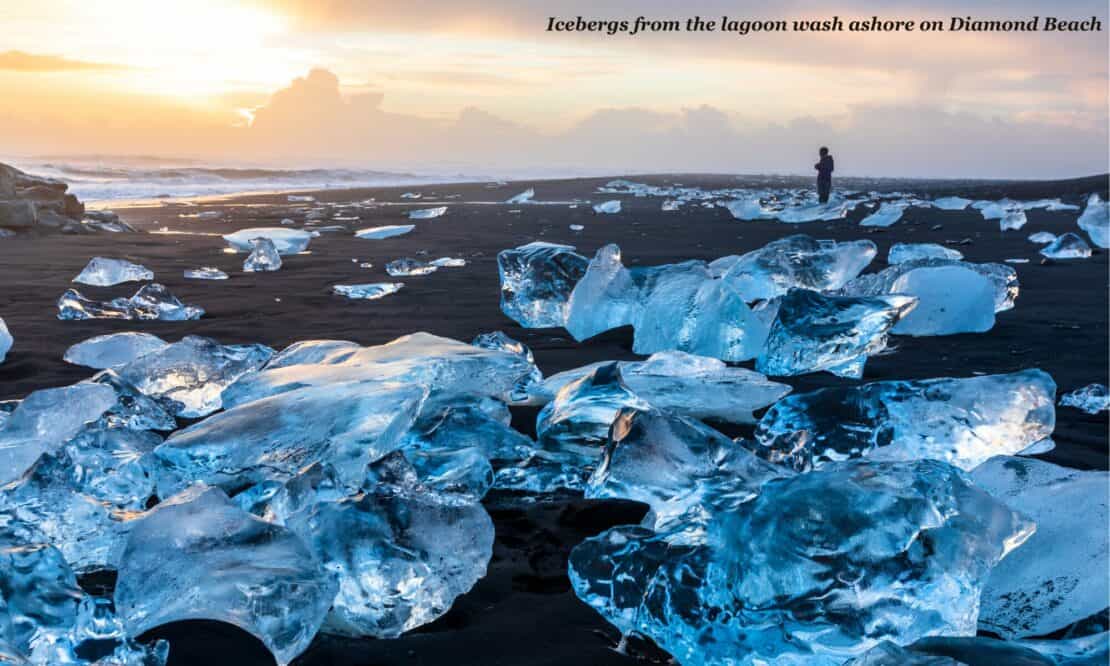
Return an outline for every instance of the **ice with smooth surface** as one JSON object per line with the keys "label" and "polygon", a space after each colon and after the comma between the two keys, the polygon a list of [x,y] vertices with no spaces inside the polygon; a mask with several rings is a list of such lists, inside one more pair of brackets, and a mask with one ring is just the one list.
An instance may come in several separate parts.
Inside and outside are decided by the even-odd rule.
{"label": "ice with smooth surface", "polygon": [[922,259],[944,259],[958,261],[963,259],[963,254],[956,250],[934,243],[894,243],[888,253],[887,263],[892,265]]}
{"label": "ice with smooth surface", "polygon": [[369,381],[306,387],[239,405],[172,434],[153,454],[159,463],[158,482],[160,492],[175,492],[198,480],[232,490],[267,480],[288,480],[301,469],[318,461],[332,464],[346,485],[357,487],[369,462],[397,448],[400,438],[412,424],[428,392],[423,386]]}
{"label": "ice with smooth surface", "polygon": [[586,258],[576,253],[573,246],[541,242],[535,242],[513,249],[503,250],[497,254],[501,288],[501,311],[523,326],[530,328],[562,327],[567,317],[567,301],[575,286],[585,273],[589,262]]}
{"label": "ice with smooth surface", "polygon": [[522,192],[507,199],[505,203],[510,204],[518,204],[529,203],[535,195],[535,191],[532,187]]}
{"label": "ice with smooth surface", "polygon": [[1036,368],[1008,374],[909,381],[880,381],[852,387],[835,387],[784,397],[766,412],[755,429],[756,451],[765,458],[801,471],[847,458],[866,457],[873,460],[896,461],[935,458],[969,471],[995,455],[1013,455],[1050,436],[1055,426],[1055,384],[1048,374]]}
{"label": "ice with smooth surface", "polygon": [[1090,246],[1079,235],[1072,232],[1068,232],[1061,235],[1040,250],[1040,254],[1047,258],[1056,260],[1089,258],[1092,253]]}
{"label": "ice with smooth surface", "polygon": [[857,202],[851,201],[844,201],[833,197],[825,204],[817,202],[787,207],[774,215],[781,222],[793,224],[821,221],[831,221],[845,218],[851,210],[855,208]]}
{"label": "ice with smooth surface", "polygon": [[426,209],[411,210],[407,217],[414,220],[431,219],[439,217],[444,215],[449,209],[445,206]]}
{"label": "ice with smooth surface", "polygon": [[972,203],[972,200],[956,196],[938,198],[932,201],[933,206],[942,210],[962,210]]}
{"label": "ice with smooth surface", "polygon": [[69,320],[107,319],[181,321],[199,319],[205,312],[203,308],[184,304],[159,283],[150,283],[142,287],[130,298],[119,297],[107,302],[98,302],[85,297],[75,289],[68,289],[58,300],[58,319]]}
{"label": "ice with smooth surface", "polygon": [[1057,236],[1049,232],[1042,231],[1031,234],[1028,238],[1029,241],[1037,244],[1047,244],[1056,240]]}
{"label": "ice with smooth surface", "polygon": [[389,225],[360,229],[355,232],[355,236],[361,239],[367,239],[376,240],[389,238],[406,234],[415,229],[415,225]]}
{"label": "ice with smooth surface", "polygon": [[1110,247],[1110,202],[1102,201],[1098,193],[1089,195],[1085,208],[1077,221],[1079,227],[1086,231],[1092,242],[1099,247],[1104,248]]}
{"label": "ice with smooth surface", "polygon": [[1063,395],[1059,402],[1060,406],[1072,407],[1083,411],[1089,414],[1097,414],[1102,411],[1110,410],[1110,390],[1105,384],[1093,383]]}
{"label": "ice with smooth surface", "polygon": [[860,226],[869,227],[888,227],[896,223],[901,219],[906,208],[906,204],[898,202],[883,202],[875,212],[861,220]]}
{"label": "ice with smooth surface", "polygon": [[189,279],[218,280],[224,280],[229,279],[228,274],[218,268],[206,266],[194,269],[186,269],[183,274],[184,278]]}
{"label": "ice with smooth surface", "polygon": [[723,276],[747,302],[781,296],[793,287],[820,291],[835,290],[844,286],[870,264],[877,252],[877,246],[869,240],[847,241],[818,240],[803,234],[797,234],[771,242],[763,247],[740,256]]}
{"label": "ice with smooth surface", "polygon": [[162,502],[134,525],[121,558],[115,592],[118,613],[133,636],[171,622],[200,619],[228,622],[259,638],[274,655],[279,664],[286,664],[307,648],[324,619],[337,591],[335,581],[300,537],[283,527],[266,522],[238,508],[218,489],[197,486]]}
{"label": "ice with smooth surface", "polygon": [[893,293],[917,298],[917,305],[890,330],[896,335],[936,336],[989,331],[995,324],[995,295],[993,283],[987,278],[967,267],[954,264],[939,266],[922,266],[905,272],[896,279],[890,288]]}
{"label": "ice with smooth surface", "polygon": [[756,361],[756,370],[771,376],[785,376],[825,371],[841,377],[858,378],[862,376],[867,357],[885,349],[888,335],[893,327],[913,309],[916,299],[907,296],[861,297],[827,296],[805,289],[792,289],[782,299],[762,350]]}
{"label": "ice with smooth surface", "polygon": [[259,238],[267,238],[273,243],[278,253],[282,255],[296,254],[306,250],[313,236],[309,231],[279,227],[257,227],[242,230],[222,236],[232,249],[241,252],[252,252],[255,248],[253,241]]}
{"label": "ice with smooth surface", "polygon": [[994,287],[995,313],[1011,310],[1021,289],[1016,270],[1009,266],[997,263],[974,263],[934,258],[932,259],[916,259],[892,265],[880,272],[860,275],[843,286],[838,293],[845,295],[862,296],[880,296],[894,294],[894,284],[904,275],[910,271],[923,267],[958,266],[972,270],[989,279]]}
{"label": "ice with smooth surface", "polygon": [[463,267],[467,265],[466,259],[459,257],[440,257],[429,262],[429,264],[437,268],[448,267]]}
{"label": "ice with smooth surface", "polygon": [[600,214],[613,214],[621,212],[621,200],[610,200],[599,204],[595,204],[593,207],[594,212]]}
{"label": "ice with smooth surface", "polygon": [[96,286],[112,286],[126,282],[154,280],[154,273],[144,266],[120,259],[100,257],[93,257],[79,275],[72,280],[77,283]]}
{"label": "ice with smooth surface", "polygon": [[363,300],[376,300],[398,292],[404,287],[404,283],[367,283],[365,284],[341,285],[333,285],[332,288],[333,293],[352,299]]}
{"label": "ice with smooth surface", "polygon": [[426,262],[412,258],[405,257],[387,263],[385,268],[388,275],[392,277],[402,277],[427,275],[436,271],[440,267],[432,263]]}
{"label": "ice with smooth surface", "polygon": [[62,358],[69,363],[97,369],[104,369],[126,364],[144,355],[160,350],[169,344],[160,338],[151,334],[140,332],[122,332],[92,337],[69,347]]}
{"label": "ice with smooth surface", "polygon": [[7,353],[12,347],[14,340],[3,319],[0,317],[0,364],[4,361]]}
{"label": "ice with smooth surface", "polygon": [[575,339],[581,341],[608,330],[637,322],[643,307],[643,297],[630,272],[622,263],[620,248],[614,244],[608,244],[599,249],[587,266],[585,273],[576,283],[567,300],[565,328]]}
{"label": "ice with smooth surface", "polygon": [[480,348],[509,353],[519,356],[532,366],[531,370],[518,384],[514,389],[511,398],[513,402],[528,401],[531,391],[543,381],[543,373],[535,364],[534,356],[530,348],[522,343],[513,339],[501,331],[478,334],[470,344]]}
{"label": "ice with smooth surface", "polygon": [[243,267],[244,272],[268,272],[280,270],[282,264],[282,259],[272,238],[260,237],[251,240],[252,250],[244,262]]}
{"label": "ice with smooth surface", "polygon": [[212,339],[199,336],[187,336],[178,341],[115,369],[120,377],[147,395],[173,401],[177,415],[191,418],[207,415],[221,408],[221,391],[244,375],[262,367],[273,354],[273,350],[263,345],[221,345]]}
{"label": "ice with smooth surface", "polygon": [[570,553],[569,572],[575,594],[623,632],[644,634],[686,666],[780,664],[838,665],[886,640],[905,645],[930,634],[975,635],[978,598],[992,566],[1033,532],[1033,525],[970,483],[957,469],[937,461],[882,463],[853,461],[833,464],[822,470],[767,481],[752,500],[715,506],[703,538],[686,538],[681,523],[664,532],[628,526],[614,528],[582,543]]}

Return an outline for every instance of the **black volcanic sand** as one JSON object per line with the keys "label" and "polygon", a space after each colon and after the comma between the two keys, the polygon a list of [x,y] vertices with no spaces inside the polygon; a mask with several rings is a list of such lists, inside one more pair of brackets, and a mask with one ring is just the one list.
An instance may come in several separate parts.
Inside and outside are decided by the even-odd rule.
{"label": "black volcanic sand", "polygon": [[[343,223],[352,228],[408,223],[405,212],[412,207],[451,206],[445,217],[418,222],[412,234],[385,240],[360,240],[346,233],[325,233],[312,241],[309,254],[286,257],[279,273],[243,274],[243,255],[226,254],[219,235],[108,234],[93,236],[20,237],[0,240],[0,313],[16,340],[0,371],[0,398],[19,398],[36,389],[77,382],[92,373],[61,361],[65,348],[90,336],[125,330],[145,330],[172,341],[188,334],[208,335],[224,343],[262,342],[278,349],[301,339],[332,338],[376,345],[418,330],[468,341],[481,332],[500,330],[530,346],[546,375],[603,359],[633,359],[630,328],[612,331],[579,345],[562,330],[524,330],[500,312],[497,251],[536,240],[573,244],[587,257],[605,243],[619,243],[626,265],[646,265],[740,254],[795,232],[839,240],[870,238],[880,250],[869,271],[881,270],[893,242],[953,243],[973,263],[1025,257],[1031,263],[1016,265],[1022,288],[1014,310],[1000,314],[993,330],[985,334],[925,338],[893,337],[894,352],[868,360],[865,381],[1012,372],[1038,366],[1054,376],[1061,394],[1093,382],[1108,381],[1108,254],[1099,250],[1091,259],[1043,264],[1029,233],[1076,231],[1077,212],[1028,211],[1028,224],[1020,231],[1000,232],[997,221],[984,221],[978,211],[907,210],[904,219],[888,229],[870,230],[854,224],[867,212],[861,208],[847,220],[794,225],[733,220],[725,209],[688,206],[677,212],[660,212],[661,199],[596,194],[602,178],[489,186],[484,184],[320,192],[319,201],[339,203],[368,199],[400,204],[359,211],[360,221]],[[645,509],[633,503],[587,501],[568,496],[532,504],[495,492],[485,502],[496,524],[497,538],[488,575],[436,622],[393,640],[318,639],[296,664],[623,664],[636,660],[665,663],[667,656],[645,642],[633,641],[629,657],[613,650],[617,632],[571,593],[565,571],[566,555],[576,543],[611,526],[638,521]],[[97,255],[129,259],[144,264],[177,296],[208,311],[198,322],[58,321],[55,301],[90,258]],[[116,211],[138,228],[221,234],[252,226],[276,226],[282,217],[304,220],[282,194]],[[236,628],[210,621],[172,624],[151,634],[171,638],[171,664],[272,664],[262,644]],[[837,186],[995,199],[1057,197],[1080,204],[1088,192],[1107,190],[1105,176],[1074,181],[1005,183],[987,182],[838,181]],[[1078,468],[1107,469],[1107,418],[1059,407],[1054,450],[1043,458]],[[424,255],[429,259],[444,256],[464,257],[469,265],[421,277],[391,279],[383,269],[388,260]],[[464,203],[501,201],[531,186],[539,201],[622,199],[622,213],[596,216],[588,205],[484,205]],[[753,184],[808,185],[810,181],[709,176],[654,176],[635,180],[719,188]],[[404,281],[404,290],[378,301],[354,301],[328,293],[332,284]],[[231,275],[228,281],[185,280],[183,269],[215,265]],[[822,374],[784,379],[800,391],[847,382]],[[79,289],[93,299],[131,295],[138,284]],[[535,409],[514,410],[514,425],[531,434]],[[222,209],[226,222],[201,221],[179,215]],[[420,202],[399,199],[406,188],[425,194]]]}

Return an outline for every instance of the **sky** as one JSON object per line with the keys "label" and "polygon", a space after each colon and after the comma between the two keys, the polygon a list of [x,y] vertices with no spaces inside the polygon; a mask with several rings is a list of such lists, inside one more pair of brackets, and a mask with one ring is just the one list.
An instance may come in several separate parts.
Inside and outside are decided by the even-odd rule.
{"label": "sky", "polygon": [[[915,2],[905,0],[755,3],[742,0],[563,0],[410,0],[400,3],[381,0],[105,0],[0,0],[0,162],[7,156],[141,155],[233,164],[295,167],[352,166],[399,170],[652,172],[809,173],[818,145],[829,145],[843,174],[884,176],[1053,178],[1106,172],[1108,159],[1108,60],[1107,5],[1103,0]],[[692,17],[750,19],[898,18],[902,19],[1099,17],[1105,29],[1094,33],[685,33],[622,35],[546,32],[548,18],[683,19]]]}

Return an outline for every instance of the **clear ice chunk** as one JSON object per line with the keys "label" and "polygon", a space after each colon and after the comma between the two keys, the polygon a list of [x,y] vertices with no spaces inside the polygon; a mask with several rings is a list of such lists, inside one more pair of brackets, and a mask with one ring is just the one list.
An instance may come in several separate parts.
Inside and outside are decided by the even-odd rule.
{"label": "clear ice chunk", "polygon": [[1104,248],[1110,247],[1110,203],[1101,200],[1100,196],[1096,193],[1090,195],[1085,208],[1077,221],[1079,227],[1086,231],[1092,242],[1099,247]]}
{"label": "clear ice chunk", "polygon": [[309,231],[279,227],[256,227],[242,230],[222,236],[231,248],[239,252],[252,252],[255,248],[254,240],[261,238],[269,239],[274,245],[278,253],[282,255],[296,254],[306,250],[313,236]]}
{"label": "clear ice chunk", "polygon": [[14,339],[10,333],[3,319],[0,317],[0,364],[4,361],[7,354],[13,345]]}
{"label": "clear ice chunk", "polygon": [[183,274],[184,278],[189,279],[218,280],[224,280],[229,279],[228,274],[217,268],[207,266],[194,269],[186,269]]}
{"label": "clear ice chunk", "polygon": [[59,298],[57,305],[59,310],[58,319],[70,320],[104,319],[181,321],[198,319],[205,313],[202,308],[184,304],[159,283],[151,283],[142,287],[130,298],[119,297],[107,302],[98,302],[85,297],[75,289],[69,289]]}
{"label": "clear ice chunk", "polygon": [[385,268],[388,275],[392,277],[397,277],[420,276],[430,274],[437,270],[438,266],[431,263],[411,258],[405,257],[387,263]]}
{"label": "clear ice chunk", "polygon": [[887,263],[892,265],[922,259],[942,259],[958,261],[963,259],[963,254],[956,250],[934,243],[894,243],[888,253]]}
{"label": "clear ice chunk", "polygon": [[621,209],[621,200],[610,200],[602,203],[596,204],[593,207],[594,212],[598,214],[612,214],[619,213]]}
{"label": "clear ice chunk", "polygon": [[1110,410],[1110,390],[1105,384],[1093,383],[1063,395],[1059,402],[1060,406],[1072,407],[1083,411],[1089,414],[1097,414],[1102,411]]}
{"label": "clear ice chunk", "polygon": [[567,301],[575,286],[585,273],[589,262],[586,258],[576,253],[573,246],[555,244],[543,242],[534,242],[514,249],[501,250],[497,256],[501,286],[501,309],[503,313],[523,326],[529,328],[541,328],[560,327],[565,324],[567,315]]}
{"label": "clear ice chunk", "polygon": [[337,592],[336,582],[301,539],[286,528],[263,521],[236,507],[219,489],[196,486],[161,503],[135,523],[121,556],[115,593],[118,612],[126,628],[133,636],[174,621],[201,619],[228,622],[259,638],[271,650],[279,664],[287,664],[307,647],[316,634]]}
{"label": "clear ice chunk", "polygon": [[617,527],[583,542],[570,553],[569,574],[576,595],[624,633],[645,634],[685,666],[780,664],[838,665],[886,640],[902,645],[933,634],[974,636],[979,595],[992,566],[1030,535],[1034,526],[971,484],[959,470],[938,461],[882,463],[858,462],[834,463],[824,470],[766,481],[754,499],[716,507],[702,537],[690,540],[680,523],[659,534],[643,527]]}
{"label": "clear ice chunk", "polygon": [[406,234],[415,229],[415,225],[389,225],[360,229],[355,232],[355,236],[361,239],[369,239],[373,240],[384,239]]}
{"label": "clear ice chunk", "polygon": [[93,337],[71,346],[66,351],[63,358],[68,363],[99,369],[111,368],[128,363],[142,356],[162,349],[169,344],[160,338],[151,334],[140,332],[122,332]]}
{"label": "clear ice chunk", "polygon": [[762,350],[756,361],[756,370],[769,376],[786,376],[826,371],[838,376],[853,378],[861,378],[867,358],[884,350],[890,330],[913,309],[917,299],[907,296],[861,297],[827,296],[805,289],[791,289],[782,299]]}
{"label": "clear ice chunk", "polygon": [[1078,471],[1036,459],[999,456],[990,459],[971,472],[971,479],[977,486],[1036,523],[1036,533],[1022,546],[993,569],[981,596],[979,626],[1006,639],[1048,635],[1106,609],[1110,586],[1106,573],[1110,567],[1110,538],[1106,529],[1110,478],[1106,471]]}
{"label": "clear ice chunk", "polygon": [[999,220],[1000,228],[1002,231],[1011,230],[1017,230],[1022,228],[1027,222],[1026,212],[1022,209],[1006,211]]}
{"label": "clear ice chunk", "polygon": [[895,280],[891,287],[892,292],[917,299],[916,306],[890,330],[896,335],[937,336],[990,331],[995,322],[995,293],[993,283],[987,278],[967,267],[955,264],[940,266],[922,266],[905,272]]}
{"label": "clear ice chunk", "polygon": [[154,280],[154,273],[144,266],[120,259],[97,257],[91,259],[81,273],[72,280],[77,283],[96,286],[112,286],[126,282]]}
{"label": "clear ice chunk", "polygon": [[924,267],[957,266],[972,270],[989,279],[994,287],[995,313],[1012,309],[1020,289],[1016,270],[1009,266],[997,263],[974,263],[933,258],[911,260],[893,265],[877,273],[860,275],[846,284],[837,292],[843,295],[860,296],[879,296],[895,294],[894,284],[909,271]]}
{"label": "clear ice chunk", "polygon": [[803,234],[797,234],[771,242],[763,247],[740,256],[724,274],[724,278],[748,302],[769,299],[785,294],[790,288],[802,288],[817,291],[827,291],[841,288],[868,266],[877,254],[877,247],[873,242],[866,240],[837,242],[830,240],[818,240]]}
{"label": "clear ice chunk", "polygon": [[534,356],[530,348],[500,331],[478,334],[471,343],[474,346],[485,349],[504,352],[517,355],[524,359],[532,368],[528,375],[522,379],[514,389],[510,397],[512,402],[523,402],[528,401],[534,387],[544,380],[542,372],[535,364]]}
{"label": "clear ice chunk", "polygon": [[252,250],[244,262],[243,267],[244,272],[267,272],[279,270],[282,265],[282,260],[275,244],[272,239],[265,237],[251,239]]}
{"label": "clear ice chunk", "polygon": [[567,300],[565,328],[575,339],[581,341],[608,330],[638,322],[643,310],[645,296],[629,270],[622,265],[620,248],[614,244],[608,244],[599,249],[587,266],[585,273],[576,283]]}
{"label": "clear ice chunk", "polygon": [[1056,260],[1089,258],[1092,254],[1091,248],[1078,234],[1067,232],[1058,237],[1039,251],[1041,255],[1047,258]]}
{"label": "clear ice chunk", "polygon": [[860,221],[860,226],[869,227],[887,227],[891,226],[900,220],[907,206],[905,203],[897,202],[882,202],[877,210]]}
{"label": "clear ice chunk", "polygon": [[270,358],[264,367],[268,370],[303,364],[333,363],[345,360],[363,347],[357,343],[340,340],[310,340],[293,343]]}
{"label": "clear ice chunk", "polygon": [[755,429],[756,452],[764,458],[797,470],[806,470],[848,458],[864,457],[886,461],[938,459],[969,471],[995,455],[1015,454],[1050,436],[1055,426],[1055,384],[1048,374],[1036,368],[1013,373],[962,378],[941,378],[913,381],[883,381],[842,388],[838,387],[787,396],[770,407]]}
{"label": "clear ice chunk", "polygon": [[408,218],[413,220],[432,219],[442,216],[447,212],[448,208],[444,206],[425,209],[413,210],[408,213]]}
{"label": "clear ice chunk", "polygon": [[404,287],[404,283],[367,283],[365,284],[342,285],[338,284],[332,286],[333,293],[352,299],[361,300],[376,300],[398,292]]}
{"label": "clear ice chunk", "polygon": [[963,210],[972,203],[972,200],[956,196],[938,198],[932,201],[933,206],[942,210]]}
{"label": "clear ice chunk", "polygon": [[522,204],[531,202],[536,193],[532,187],[522,192],[507,199],[504,203],[511,204]]}
{"label": "clear ice chunk", "polygon": [[467,261],[463,258],[451,257],[440,257],[428,263],[436,268],[449,267],[463,267],[467,265]]}
{"label": "clear ice chunk", "polygon": [[179,341],[114,369],[121,378],[149,396],[173,401],[176,415],[190,418],[205,416],[221,408],[220,392],[241,377],[263,366],[273,354],[273,350],[261,344],[241,345],[221,345],[212,339],[199,336],[186,336]]}
{"label": "clear ice chunk", "polygon": [[1042,231],[1031,234],[1028,238],[1029,241],[1037,244],[1047,244],[1056,240],[1057,236],[1049,232]]}

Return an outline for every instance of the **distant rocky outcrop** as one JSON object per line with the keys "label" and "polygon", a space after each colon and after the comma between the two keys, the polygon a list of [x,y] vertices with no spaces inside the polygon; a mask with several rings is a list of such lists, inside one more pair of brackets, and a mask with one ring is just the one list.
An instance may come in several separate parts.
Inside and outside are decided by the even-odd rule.
{"label": "distant rocky outcrop", "polygon": [[32,175],[0,162],[0,231],[39,233],[91,233],[100,231],[119,232],[134,230],[113,214],[108,212],[86,212],[84,204],[74,195],[67,192],[68,184],[59,180]]}

